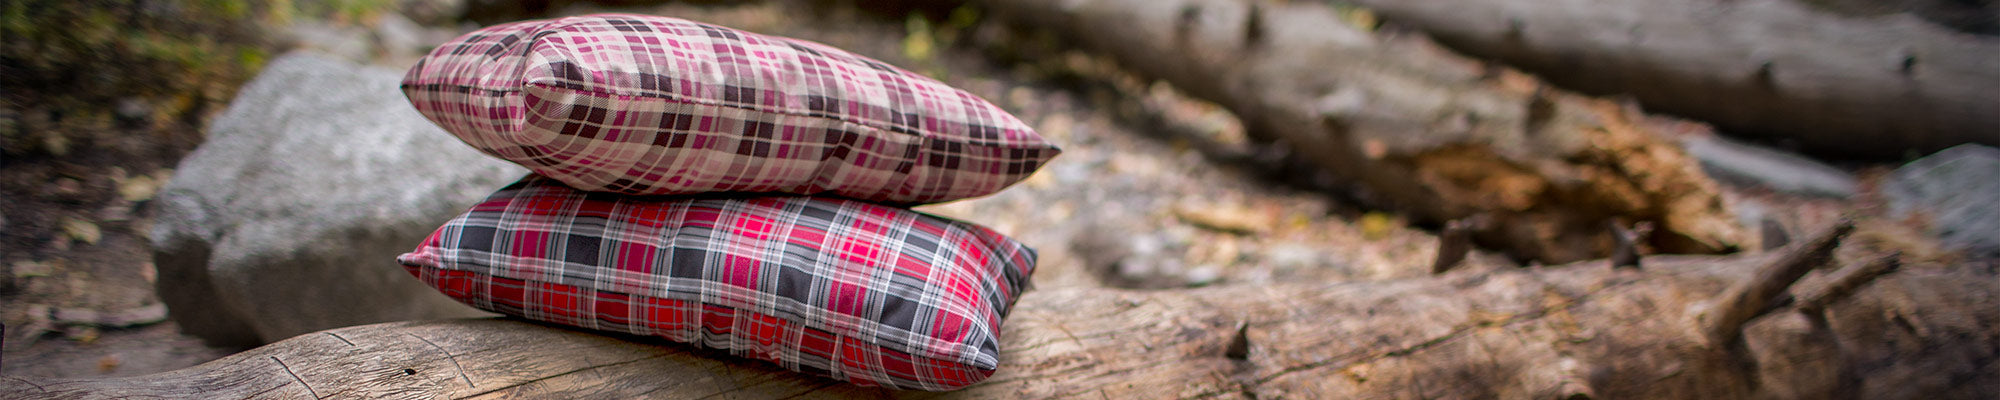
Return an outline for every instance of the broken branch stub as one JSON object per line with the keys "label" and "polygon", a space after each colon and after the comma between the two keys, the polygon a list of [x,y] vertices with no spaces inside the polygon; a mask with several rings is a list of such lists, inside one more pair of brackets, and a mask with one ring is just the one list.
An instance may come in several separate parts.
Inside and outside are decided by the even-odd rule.
{"label": "broken branch stub", "polygon": [[1432,274],[1442,274],[1454,268],[1464,261],[1472,248],[1471,235],[1474,223],[1468,219],[1460,219],[1447,223],[1438,236],[1439,244],[1432,270]]}
{"label": "broken branch stub", "polygon": [[1704,322],[1704,335],[1713,348],[1728,348],[1741,338],[1741,330],[1746,323],[1771,309],[1770,304],[1808,272],[1831,261],[1833,253],[1842,239],[1854,229],[1854,223],[1849,220],[1842,220],[1826,231],[1794,248],[1770,264],[1759,268],[1749,280],[1739,282],[1723,293],[1723,296]]}
{"label": "broken branch stub", "polygon": [[1878,278],[1893,272],[1899,268],[1901,255],[1898,251],[1865,262],[1857,266],[1844,269],[1840,275],[1832,279],[1830,283],[1813,294],[1805,296],[1797,304],[1797,310],[1810,314],[1816,314],[1822,311],[1828,306],[1851,296],[1861,288],[1873,282]]}

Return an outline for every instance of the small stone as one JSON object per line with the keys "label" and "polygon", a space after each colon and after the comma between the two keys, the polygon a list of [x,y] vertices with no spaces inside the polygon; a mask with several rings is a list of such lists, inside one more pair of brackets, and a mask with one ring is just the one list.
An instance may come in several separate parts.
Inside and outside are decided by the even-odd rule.
{"label": "small stone", "polygon": [[142,126],[152,119],[154,107],[143,98],[135,97],[128,97],[118,101],[115,110],[115,121],[122,127],[137,127]]}
{"label": "small stone", "polygon": [[1189,286],[1203,286],[1212,284],[1220,281],[1222,274],[1220,268],[1213,265],[1201,265],[1188,271],[1185,276]]}
{"label": "small stone", "polygon": [[1116,271],[1121,278],[1136,280],[1141,280],[1154,274],[1155,269],[1152,264],[1141,260],[1129,259],[1118,261]]}
{"label": "small stone", "polygon": [[1282,244],[1270,248],[1263,253],[1266,262],[1276,267],[1283,268],[1302,268],[1315,266],[1321,264],[1322,255],[1318,252],[1311,248],[1295,244]]}
{"label": "small stone", "polygon": [[152,108],[143,98],[133,97],[127,97],[119,101],[116,108],[116,111],[119,117],[131,119],[142,119],[150,116]]}

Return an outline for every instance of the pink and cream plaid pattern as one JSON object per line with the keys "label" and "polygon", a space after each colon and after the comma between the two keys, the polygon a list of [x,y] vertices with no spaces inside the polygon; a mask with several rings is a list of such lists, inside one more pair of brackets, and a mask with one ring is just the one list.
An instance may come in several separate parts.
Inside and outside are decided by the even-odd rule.
{"label": "pink and cream plaid pattern", "polygon": [[989,229],[908,210],[845,199],[805,197],[632,196],[578,191],[543,177],[531,176],[500,191],[442,227],[414,251],[398,259],[411,273],[449,296],[477,308],[558,324],[666,338],[726,350],[739,356],[772,361],[788,369],[846,380],[860,385],[935,391],[964,387],[990,376],[998,368],[998,328],[1035,267],[1035,251]]}
{"label": "pink and cream plaid pattern", "polygon": [[899,204],[939,202],[991,194],[1029,176],[1061,151],[1011,114],[974,95],[926,77],[832,47],[806,41],[762,35],[668,17],[604,14],[503,24],[476,31],[435,49],[406,75],[402,89],[422,114],[474,147],[580,189],[631,194],[678,194],[720,192],[778,192],[831,195]]}

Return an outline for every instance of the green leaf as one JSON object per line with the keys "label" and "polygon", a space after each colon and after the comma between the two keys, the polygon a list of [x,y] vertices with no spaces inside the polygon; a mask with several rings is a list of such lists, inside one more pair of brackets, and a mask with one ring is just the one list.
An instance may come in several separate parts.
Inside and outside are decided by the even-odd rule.
{"label": "green leaf", "polygon": [[916,62],[927,62],[933,58],[936,45],[932,29],[928,20],[921,13],[913,13],[907,18],[906,25],[907,34],[902,43],[903,56]]}

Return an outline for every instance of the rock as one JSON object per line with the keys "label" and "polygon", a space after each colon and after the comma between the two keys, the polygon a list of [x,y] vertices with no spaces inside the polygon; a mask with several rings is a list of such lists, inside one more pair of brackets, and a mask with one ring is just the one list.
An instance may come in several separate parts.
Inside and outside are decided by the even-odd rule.
{"label": "rock", "polygon": [[1849,173],[1802,156],[1711,136],[1691,136],[1681,141],[1689,153],[1700,161],[1704,171],[1719,179],[1739,184],[1763,186],[1778,191],[1797,194],[1838,198],[1852,197],[1856,192],[1856,179]]}
{"label": "rock", "polygon": [[1930,223],[1930,231],[1948,246],[1965,250],[1975,255],[1993,256],[2000,255],[2000,208],[1994,205],[2000,198],[2000,157],[2000,149],[1974,144],[1966,144],[1947,149],[1909,163],[1892,173],[1883,188],[1892,215],[1902,218],[1917,216]]}
{"label": "rock", "polygon": [[475,152],[416,113],[399,91],[400,71],[355,65],[321,55],[296,53],[278,59],[243,89],[230,107],[212,123],[206,142],[188,156],[156,198],[158,213],[152,230],[160,296],[184,331],[221,346],[268,342],[322,329],[383,321],[484,315],[434,292],[403,271],[393,258],[411,249],[444,222],[494,190],[524,175],[526,170]]}

